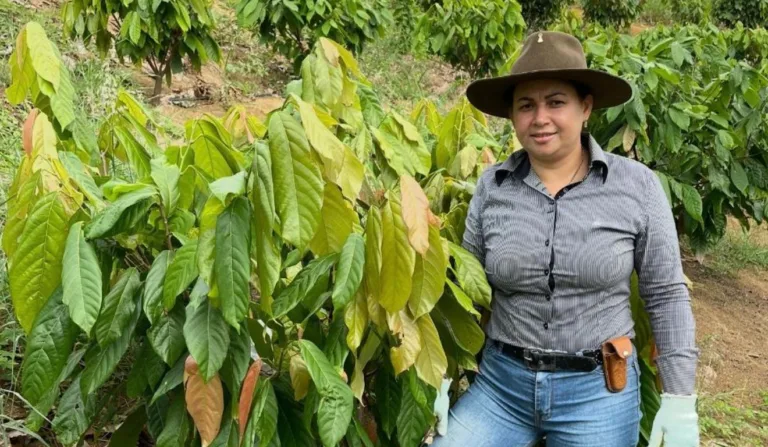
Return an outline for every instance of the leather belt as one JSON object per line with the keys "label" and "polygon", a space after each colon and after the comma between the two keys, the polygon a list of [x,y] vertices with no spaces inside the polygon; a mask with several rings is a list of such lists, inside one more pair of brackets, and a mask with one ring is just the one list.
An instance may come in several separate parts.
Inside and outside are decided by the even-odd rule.
{"label": "leather belt", "polygon": [[535,371],[544,371],[548,372],[561,371],[571,371],[590,372],[602,364],[602,354],[600,350],[595,350],[583,351],[579,354],[551,352],[533,348],[524,348],[497,341],[492,341],[500,346],[500,351],[509,356],[523,361],[528,369]]}

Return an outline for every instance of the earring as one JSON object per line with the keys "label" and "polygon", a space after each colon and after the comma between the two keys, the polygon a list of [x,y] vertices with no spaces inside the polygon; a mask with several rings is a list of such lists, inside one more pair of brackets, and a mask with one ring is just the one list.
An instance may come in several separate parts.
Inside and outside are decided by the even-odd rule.
{"label": "earring", "polygon": [[583,124],[583,129],[585,129],[585,131],[588,127],[588,121],[584,121]]}

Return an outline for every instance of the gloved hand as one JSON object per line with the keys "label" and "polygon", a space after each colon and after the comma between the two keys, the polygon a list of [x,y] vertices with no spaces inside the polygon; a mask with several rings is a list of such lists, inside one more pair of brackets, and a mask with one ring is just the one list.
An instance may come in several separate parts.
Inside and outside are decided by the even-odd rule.
{"label": "gloved hand", "polygon": [[444,436],[447,433],[448,425],[449,397],[448,392],[453,379],[449,378],[443,378],[440,389],[435,400],[433,412],[437,419],[437,432],[440,436]]}
{"label": "gloved hand", "polygon": [[664,445],[670,447],[699,447],[699,436],[698,417],[696,409],[696,395],[676,395],[662,393],[661,398],[661,406],[655,418],[648,447],[660,447],[662,442],[662,435],[664,440]]}

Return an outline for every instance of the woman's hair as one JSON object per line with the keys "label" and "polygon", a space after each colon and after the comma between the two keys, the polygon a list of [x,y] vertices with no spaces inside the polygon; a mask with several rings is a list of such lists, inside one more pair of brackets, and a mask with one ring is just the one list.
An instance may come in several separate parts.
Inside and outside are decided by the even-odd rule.
{"label": "woman's hair", "polygon": [[[576,81],[568,80],[561,80],[573,86],[579,98],[583,101],[587,96],[591,94],[591,89],[586,85]],[[510,106],[512,105],[514,96],[514,90],[516,86],[512,85],[505,91],[503,99]]]}

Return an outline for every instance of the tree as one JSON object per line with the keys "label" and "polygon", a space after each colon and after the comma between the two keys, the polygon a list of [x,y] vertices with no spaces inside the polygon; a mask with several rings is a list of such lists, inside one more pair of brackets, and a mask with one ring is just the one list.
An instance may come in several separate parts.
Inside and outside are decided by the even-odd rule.
{"label": "tree", "polygon": [[181,73],[185,57],[196,71],[209,60],[221,62],[221,50],[211,35],[215,25],[211,10],[211,0],[101,0],[68,0],[62,7],[65,33],[72,38],[81,38],[87,43],[94,39],[99,52],[103,57],[108,54],[113,45],[118,57],[130,59],[136,65],[147,63],[155,80],[153,99],[157,100],[162,91],[163,78],[170,87],[173,73]]}

